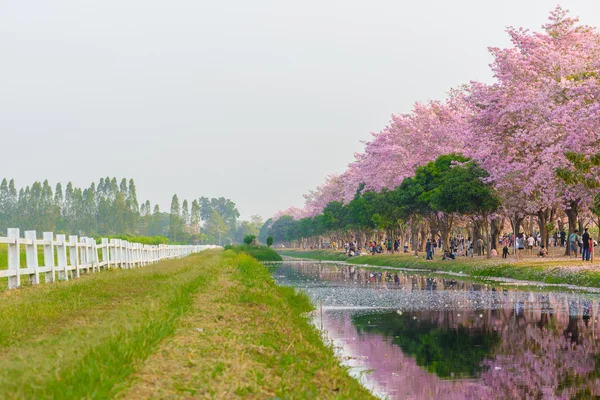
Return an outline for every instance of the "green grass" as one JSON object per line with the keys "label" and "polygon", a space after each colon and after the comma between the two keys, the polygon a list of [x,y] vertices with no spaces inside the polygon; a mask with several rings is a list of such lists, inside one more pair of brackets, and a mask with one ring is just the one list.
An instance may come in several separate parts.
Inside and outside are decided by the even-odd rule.
{"label": "green grass", "polygon": [[297,399],[372,399],[371,395],[347,374],[330,348],[324,345],[318,332],[305,314],[314,308],[306,295],[291,288],[277,286],[265,267],[252,257],[229,250],[224,253],[222,269],[212,284],[197,297],[194,312],[184,319],[173,339],[166,342],[148,359],[144,366],[134,377],[132,387],[122,394],[122,398],[175,398],[182,397],[205,398],[227,398],[244,397],[254,399],[290,398]]}
{"label": "green grass", "polygon": [[[331,349],[322,344],[318,333],[304,315],[311,307],[308,298],[289,289],[276,286],[264,266],[248,255],[233,252],[207,251],[179,260],[173,260],[131,270],[109,270],[69,281],[23,288],[0,293],[0,399],[113,398],[133,398],[231,397],[235,394],[255,398],[289,397],[298,398],[369,398],[368,394],[339,365]],[[144,375],[151,375],[151,390],[144,392]]]}
{"label": "green grass", "polygon": [[299,250],[279,250],[280,255],[299,258],[348,262],[354,264],[361,264],[384,267],[395,267],[413,269],[423,269],[432,271],[462,273],[468,276],[484,278],[489,277],[499,277],[555,284],[569,284],[588,287],[600,287],[600,269],[597,264],[593,266],[589,263],[583,263],[579,260],[566,258],[548,259],[542,259],[532,258],[521,261],[504,261],[500,258],[488,259],[481,257],[461,257],[456,260],[448,261],[437,260],[433,261],[425,261],[423,254],[417,259],[414,255],[400,254],[386,254],[371,256],[348,257],[342,252],[335,252],[328,250],[305,251]]}
{"label": "green grass", "polygon": [[227,246],[226,249],[231,250],[238,254],[242,252],[250,255],[260,261],[282,261],[281,257],[276,251],[269,247],[262,246],[242,245],[235,246]]}
{"label": "green grass", "polygon": [[179,317],[190,310],[193,294],[210,279],[209,271],[196,267],[198,261],[210,262],[219,255],[204,254],[181,260],[171,261],[133,270],[114,270],[88,276],[67,282],[43,285],[4,292],[0,302],[0,398],[108,398],[116,394],[127,376],[133,372],[136,363],[146,358],[161,340],[173,332]]}

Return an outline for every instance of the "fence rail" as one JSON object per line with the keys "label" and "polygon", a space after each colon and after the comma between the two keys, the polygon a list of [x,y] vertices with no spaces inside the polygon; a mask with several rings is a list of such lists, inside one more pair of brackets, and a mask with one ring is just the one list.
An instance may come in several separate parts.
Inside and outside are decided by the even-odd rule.
{"label": "fence rail", "polygon": [[[102,238],[99,245],[93,238],[81,237],[74,235],[55,234],[51,232],[44,232],[41,240],[37,236],[36,231],[25,231],[21,238],[19,228],[8,228],[6,237],[0,237],[0,244],[8,244],[8,265],[6,270],[0,264],[0,277],[8,278],[8,288],[13,289],[21,286],[21,277],[25,276],[33,284],[41,284],[41,277],[47,282],[77,278],[83,273],[97,272],[103,269],[116,268],[127,269],[141,267],[167,259],[179,258],[211,248],[218,247],[210,245],[146,245],[138,243],[133,243],[123,240]],[[43,247],[43,265],[39,264],[38,247]],[[25,250],[25,267],[21,267],[22,246]]]}

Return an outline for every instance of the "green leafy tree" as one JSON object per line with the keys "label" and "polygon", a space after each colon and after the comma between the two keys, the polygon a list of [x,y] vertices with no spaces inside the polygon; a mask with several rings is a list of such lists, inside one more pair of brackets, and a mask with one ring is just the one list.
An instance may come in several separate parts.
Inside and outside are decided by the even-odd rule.
{"label": "green leafy tree", "polygon": [[224,234],[228,232],[228,227],[225,221],[218,211],[213,210],[211,215],[205,224],[203,230],[206,236],[206,240],[211,244],[217,244],[222,245],[224,241]]}
{"label": "green leafy tree", "polygon": [[275,242],[279,243],[283,243],[289,240],[290,236],[288,232],[293,228],[295,222],[292,216],[284,215],[274,222],[269,230],[270,234],[274,238]]}
{"label": "green leafy tree", "polygon": [[251,245],[256,238],[256,236],[254,235],[246,235],[243,240],[243,242],[247,245]]}
{"label": "green leafy tree", "polygon": [[266,239],[266,243],[268,247],[271,247],[272,246],[274,241],[273,236],[268,236]]}
{"label": "green leafy tree", "polygon": [[212,216],[212,212],[217,211],[224,221],[228,228],[225,232],[222,233],[222,239],[226,241],[230,241],[232,240],[237,228],[237,221],[240,215],[240,214],[236,207],[235,203],[230,200],[223,197],[210,199],[202,196],[199,200],[200,212],[202,220],[207,221]]}

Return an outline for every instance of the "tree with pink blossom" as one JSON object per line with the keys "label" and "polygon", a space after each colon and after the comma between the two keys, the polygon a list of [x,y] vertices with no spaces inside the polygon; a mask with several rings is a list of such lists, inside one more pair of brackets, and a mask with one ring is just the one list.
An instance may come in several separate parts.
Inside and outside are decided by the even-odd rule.
{"label": "tree with pink blossom", "polygon": [[475,144],[466,148],[467,155],[477,159],[490,174],[490,178],[505,198],[517,203],[518,207],[538,216],[540,229],[546,243],[548,239],[546,223],[556,207],[563,207],[569,218],[569,230],[574,232],[579,208],[590,206],[590,193],[581,185],[569,186],[556,177],[556,169],[566,165],[565,151],[581,151],[600,134],[589,121],[578,121],[573,118],[576,110],[590,109],[582,106],[581,89],[590,86],[588,80],[594,80],[600,58],[600,35],[592,28],[576,24],[577,20],[568,16],[567,12],[558,7],[550,15],[548,23],[543,26],[543,31],[533,33],[523,29],[507,28],[508,33],[514,46],[506,49],[490,48],[494,61],[491,67],[498,82],[491,85],[474,83],[468,88],[469,100],[473,110],[472,124],[469,133],[469,143]]}

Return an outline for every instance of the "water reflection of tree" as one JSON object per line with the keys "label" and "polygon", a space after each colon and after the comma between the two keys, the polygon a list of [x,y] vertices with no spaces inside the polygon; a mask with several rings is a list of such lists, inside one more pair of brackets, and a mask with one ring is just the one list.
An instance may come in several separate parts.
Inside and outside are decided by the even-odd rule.
{"label": "water reflection of tree", "polygon": [[[342,267],[323,264],[317,269],[313,263],[294,270],[302,276],[329,282],[343,282],[384,289],[403,289],[403,293],[447,291],[442,300],[449,309],[441,311],[422,311],[410,305],[404,315],[388,314],[395,323],[387,329],[372,315],[352,318],[357,330],[363,333],[365,341],[371,343],[383,337],[385,342],[392,342],[419,365],[445,379],[454,372],[456,376],[471,376],[479,370],[481,385],[475,387],[473,380],[436,380],[434,375],[425,376],[412,372],[411,378],[421,380],[419,386],[428,385],[448,390],[448,384],[460,391],[447,398],[483,398],[492,393],[494,398],[545,398],[558,399],[581,398],[600,398],[600,351],[598,347],[597,331],[600,327],[597,315],[600,302],[577,294],[524,292],[517,290],[488,287],[484,285],[444,278],[419,276],[413,273],[379,273],[375,270],[358,267]],[[489,340],[481,346],[472,336],[461,343],[460,337],[472,335],[497,335],[498,341]],[[467,343],[488,348],[483,355],[467,347]],[[448,295],[459,291],[466,293],[460,296]],[[453,350],[457,336],[459,349]],[[447,361],[458,357],[463,357],[457,361]],[[414,324],[410,316],[417,316]],[[479,297],[486,290],[488,295]],[[480,365],[475,367],[477,358]]]}
{"label": "water reflection of tree", "polygon": [[483,284],[446,278],[424,276],[406,271],[385,271],[357,266],[345,266],[323,263],[299,263],[294,265],[281,267],[277,272],[278,275],[283,275],[292,281],[302,280],[338,283],[353,283],[375,287],[383,287],[387,289],[402,288],[411,288],[415,290],[479,290],[485,286]]}
{"label": "water reflection of tree", "polygon": [[497,332],[480,329],[470,329],[460,324],[455,330],[438,326],[437,322],[421,319],[413,319],[408,315],[399,315],[395,313],[385,313],[353,317],[353,321],[359,332],[379,333],[392,338],[392,342],[400,347],[405,354],[415,357],[417,364],[422,367],[442,378],[463,377],[472,377],[478,375],[482,368],[482,362],[484,358],[492,355],[492,349],[499,341],[499,336]]}
{"label": "water reflection of tree", "polygon": [[[380,334],[402,349],[403,353],[414,358],[418,365],[444,379],[480,376],[482,383],[491,388],[497,398],[597,398],[600,394],[600,361],[594,319],[591,315],[592,303],[586,300],[580,301],[569,300],[570,313],[534,312],[522,305],[511,310],[481,310],[483,318],[466,319],[464,324],[456,321],[456,313],[449,311],[434,312],[430,311],[404,314],[386,313],[355,316],[352,320],[359,332],[367,335]],[[550,296],[549,304],[555,303]]]}

